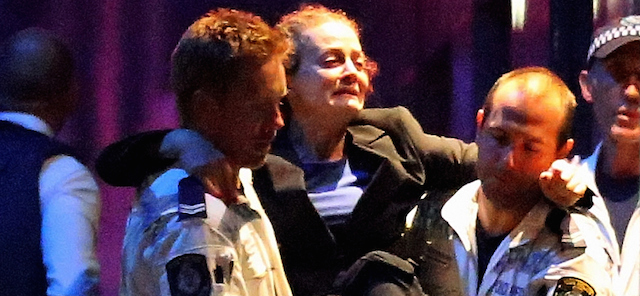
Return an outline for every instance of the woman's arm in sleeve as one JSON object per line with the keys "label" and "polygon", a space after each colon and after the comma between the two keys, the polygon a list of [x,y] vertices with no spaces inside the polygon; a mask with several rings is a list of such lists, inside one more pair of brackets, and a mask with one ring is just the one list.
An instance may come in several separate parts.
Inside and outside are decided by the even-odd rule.
{"label": "woman's arm in sleeve", "polygon": [[145,132],[131,136],[110,145],[103,150],[96,161],[96,170],[99,176],[107,183],[113,186],[130,186],[137,187],[150,175],[161,171],[167,168],[178,160],[174,158],[168,158],[160,153],[160,149],[163,139],[171,130],[158,130],[154,131]]}

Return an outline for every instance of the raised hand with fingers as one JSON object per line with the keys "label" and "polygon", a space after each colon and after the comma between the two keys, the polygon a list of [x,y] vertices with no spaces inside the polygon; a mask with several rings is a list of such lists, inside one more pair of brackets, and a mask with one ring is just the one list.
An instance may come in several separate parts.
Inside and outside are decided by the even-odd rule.
{"label": "raised hand with fingers", "polygon": [[566,159],[562,159],[554,161],[549,169],[541,173],[539,180],[542,190],[546,197],[560,207],[568,207],[574,205],[579,199],[583,197],[587,189],[586,181],[586,177],[583,166],[580,165],[580,156],[574,156],[570,161]]}

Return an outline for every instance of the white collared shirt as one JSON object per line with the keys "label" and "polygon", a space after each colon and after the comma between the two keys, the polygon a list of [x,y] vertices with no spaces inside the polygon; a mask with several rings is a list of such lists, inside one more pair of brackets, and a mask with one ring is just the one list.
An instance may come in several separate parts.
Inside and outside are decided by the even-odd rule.
{"label": "white collared shirt", "polygon": [[483,278],[478,280],[478,255],[475,231],[478,209],[476,196],[481,184],[479,180],[464,186],[445,204],[441,212],[443,217],[455,231],[454,246],[462,283],[466,291],[465,295],[535,295],[542,288],[549,296],[554,291],[557,280],[563,277],[577,277],[587,282],[594,287],[598,295],[613,295],[609,274],[613,267],[598,238],[591,235],[597,227],[587,216],[571,214],[570,222],[579,227],[581,237],[573,238],[578,240],[583,239],[588,247],[582,252],[574,248],[563,247],[560,241],[560,237],[545,227],[545,220],[551,208],[546,202],[539,202],[509,234],[501,243],[491,257]]}
{"label": "white collared shirt", "polygon": [[[89,170],[74,158],[66,155],[56,155],[46,160],[41,170],[39,180],[40,203],[42,218],[41,243],[44,264],[47,270],[46,274],[48,282],[47,295],[93,295],[98,291],[99,271],[99,265],[96,255],[96,240],[100,211],[99,189]],[[50,137],[54,135],[52,129],[41,119],[31,114],[12,112],[0,112],[0,120],[12,122],[30,130],[37,131]]]}
{"label": "white collared shirt", "polygon": [[595,172],[602,144],[601,142],[596,148],[591,156],[585,159],[583,163],[588,170],[587,186],[595,193],[593,200],[594,204],[589,211],[595,218],[599,225],[601,231],[607,240],[607,251],[610,253],[616,267],[616,273],[612,275],[616,291],[615,295],[624,296],[640,296],[640,202],[636,207],[626,228],[623,245],[619,246],[615,231],[612,227],[609,214],[604,200],[596,185],[595,176]]}
{"label": "white collared shirt", "polygon": [[167,266],[174,259],[187,255],[204,256],[210,277],[214,279],[217,266],[231,266],[230,271],[223,268],[225,276],[221,284],[211,279],[213,295],[244,296],[258,295],[263,296],[291,296],[291,291],[285,276],[273,229],[253,189],[251,170],[241,168],[239,176],[244,191],[239,204],[227,207],[221,200],[206,193],[204,197],[207,217],[180,220],[179,216],[178,183],[189,175],[183,169],[173,168],[162,173],[156,178],[151,177],[151,184],[142,188],[129,216],[123,246],[121,296],[169,296],[171,291]]}

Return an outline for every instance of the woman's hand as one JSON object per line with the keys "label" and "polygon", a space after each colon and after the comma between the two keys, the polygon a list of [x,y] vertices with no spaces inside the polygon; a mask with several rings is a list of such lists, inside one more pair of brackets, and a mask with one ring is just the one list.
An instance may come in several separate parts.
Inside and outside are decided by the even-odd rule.
{"label": "woman's hand", "polygon": [[560,207],[565,208],[574,205],[578,200],[584,196],[587,188],[586,182],[587,176],[584,172],[584,168],[580,164],[580,156],[574,156],[571,161],[564,159],[554,161],[549,169],[541,173],[539,180],[542,190],[546,197]]}

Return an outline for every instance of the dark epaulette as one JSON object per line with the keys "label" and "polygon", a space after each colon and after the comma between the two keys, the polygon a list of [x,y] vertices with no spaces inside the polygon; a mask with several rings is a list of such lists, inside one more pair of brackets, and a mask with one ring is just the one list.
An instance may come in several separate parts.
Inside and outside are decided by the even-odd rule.
{"label": "dark epaulette", "polygon": [[179,207],[178,208],[179,217],[178,221],[191,218],[207,218],[205,199],[205,191],[202,182],[197,178],[193,176],[190,176],[180,180],[178,187],[179,191],[178,196]]}
{"label": "dark epaulette", "polygon": [[553,232],[559,235],[561,239],[562,248],[586,248],[586,243],[579,228],[572,219],[566,219],[572,213],[584,213],[590,209],[593,205],[594,192],[589,189],[586,190],[585,196],[576,202],[576,204],[566,209],[555,208],[550,211],[545,221],[545,225]]}

